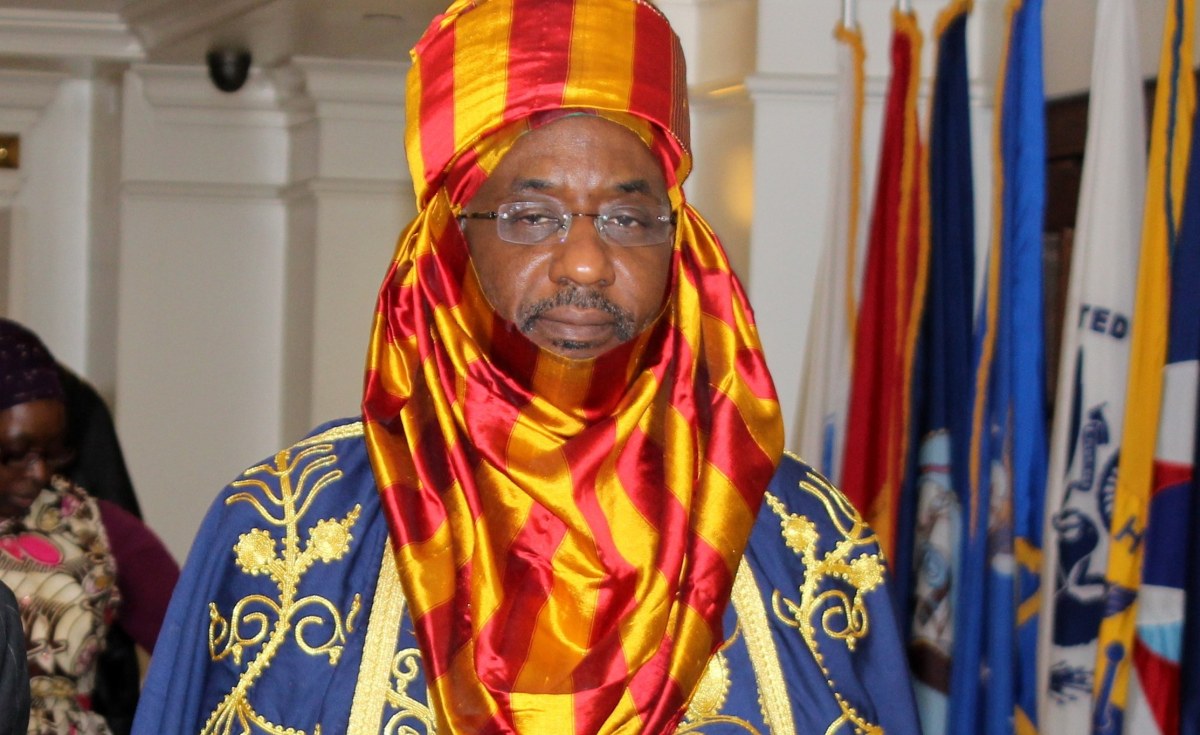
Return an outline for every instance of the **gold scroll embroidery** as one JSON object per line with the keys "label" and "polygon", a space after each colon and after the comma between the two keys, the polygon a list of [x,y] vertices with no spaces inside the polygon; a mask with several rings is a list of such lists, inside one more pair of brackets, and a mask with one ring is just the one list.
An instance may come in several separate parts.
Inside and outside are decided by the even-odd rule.
{"label": "gold scroll embroidery", "polygon": [[676,735],[701,734],[707,726],[717,724],[731,725],[753,735],[760,735],[759,731],[750,723],[741,718],[721,714],[732,685],[730,668],[724,652],[735,643],[740,634],[740,626],[710,658],[705,670],[692,696],[683,720],[676,730]]}
{"label": "gold scroll embroidery", "polygon": [[843,715],[827,728],[827,733],[834,733],[847,724],[853,726],[856,732],[872,735],[884,732],[879,726],[868,722],[838,693],[817,641],[815,619],[819,616],[822,633],[829,639],[842,642],[850,651],[869,633],[870,620],[864,596],[884,582],[884,565],[879,554],[861,551],[864,547],[877,548],[875,535],[844,496],[818,476],[812,474],[798,486],[821,502],[839,537],[827,553],[820,554],[820,534],[816,524],[804,516],[790,513],[782,502],[770,492],[766,496],[767,504],[781,520],[782,535],[788,547],[802,558],[804,571],[798,602],[786,598],[777,590],[773,595],[774,613],[780,621],[798,630],[824,674]]}
{"label": "gold scroll embroidery", "polygon": [[[423,727],[425,735],[434,735],[437,725],[432,711],[426,704],[409,693],[408,689],[421,671],[421,657],[418,649],[412,648],[396,651],[402,622],[405,618],[406,603],[398,573],[390,538],[385,546],[366,636],[363,655],[348,728],[348,735],[368,735],[379,732],[415,735],[419,732],[409,723],[414,722]],[[386,707],[393,709],[382,729],[380,725]]]}
{"label": "gold scroll embroidery", "polygon": [[785,678],[770,628],[764,602],[749,564],[743,556],[736,576],[730,601],[735,608],[758,686],[760,706],[766,726],[772,733],[796,733],[795,725]]}
{"label": "gold scroll embroidery", "polygon": [[[233,486],[242,490],[227,497],[226,504],[247,503],[259,513],[268,528],[255,528],[241,535],[233,550],[237,565],[247,575],[268,577],[275,587],[274,595],[254,594],[240,599],[226,616],[214,603],[210,603],[209,652],[213,661],[230,659],[240,667],[244,657],[254,651],[237,683],[212,712],[201,733],[263,732],[272,735],[305,735],[304,731],[272,723],[255,711],[251,699],[251,690],[283,646],[293,644],[309,656],[326,657],[330,665],[336,665],[361,606],[361,596],[357,594],[344,614],[331,600],[315,595],[298,597],[299,582],[314,564],[339,561],[349,550],[354,526],[362,509],[357,504],[342,519],[320,519],[306,529],[308,535],[302,539],[301,525],[321,491],[342,476],[332,444],[315,440],[332,438],[322,435],[276,455],[273,462],[248,469]],[[327,626],[331,632],[315,641],[310,638],[312,631]],[[282,540],[267,529],[282,529]],[[312,735],[321,734],[317,724]],[[345,432],[345,426],[332,430]]]}

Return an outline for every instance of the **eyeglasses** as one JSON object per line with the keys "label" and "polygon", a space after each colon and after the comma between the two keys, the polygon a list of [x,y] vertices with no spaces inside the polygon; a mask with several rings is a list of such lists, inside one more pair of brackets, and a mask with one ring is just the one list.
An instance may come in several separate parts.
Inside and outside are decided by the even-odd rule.
{"label": "eyeglasses", "polygon": [[71,449],[59,448],[48,452],[32,451],[20,451],[12,452],[0,448],[0,465],[11,471],[28,471],[41,461],[51,472],[59,472],[65,469],[75,458],[75,454]]}
{"label": "eyeglasses", "polygon": [[665,243],[669,238],[676,218],[667,207],[656,208],[631,205],[620,205],[597,213],[565,212],[552,204],[540,202],[513,202],[500,205],[493,211],[461,213],[459,219],[495,219],[499,238],[509,243],[532,245],[542,243],[557,235],[559,242],[565,241],[574,218],[591,217],[598,233],[609,243],[623,247],[639,247]]}

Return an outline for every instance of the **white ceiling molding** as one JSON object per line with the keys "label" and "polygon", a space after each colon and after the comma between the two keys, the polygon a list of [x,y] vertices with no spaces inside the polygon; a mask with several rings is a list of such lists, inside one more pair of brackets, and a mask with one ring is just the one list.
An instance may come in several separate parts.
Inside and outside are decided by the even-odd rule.
{"label": "white ceiling molding", "polygon": [[[839,92],[836,75],[806,74],[789,74],[770,72],[761,72],[747,76],[746,85],[753,99],[817,98],[833,98]],[[968,83],[969,97],[973,105],[985,108],[991,107],[994,101],[993,91],[986,82],[974,78]],[[864,94],[868,100],[885,98],[889,79],[876,76],[867,76],[864,81]],[[922,78],[918,94],[927,100],[930,90],[930,78]]]}
{"label": "white ceiling molding", "polygon": [[229,183],[224,182],[148,181],[131,180],[122,183],[121,189],[123,196],[129,199],[156,201],[192,201],[233,200],[251,205],[276,204],[289,199],[308,196],[307,188],[284,185]]}
{"label": "white ceiling molding", "polygon": [[288,127],[312,120],[314,107],[312,100],[305,93],[303,76],[295,70],[284,67],[265,71],[253,68],[244,87],[235,93],[220,92],[212,83],[204,67],[154,64],[138,64],[132,70],[140,76],[145,97],[159,113],[170,116],[173,111],[183,114],[181,120],[191,123],[211,122],[227,126],[234,118],[241,124],[253,126]]}
{"label": "white ceiling molding", "polygon": [[87,58],[109,60],[134,61],[144,57],[142,45],[117,13],[0,8],[0,54],[46,58]]}
{"label": "white ceiling molding", "polygon": [[[0,115],[8,125],[4,129],[8,132],[23,132],[24,128],[37,119],[54,98],[67,75],[61,73],[41,71],[0,70]],[[8,118],[12,114],[29,121],[15,128],[10,124]]]}
{"label": "white ceiling molding", "polygon": [[271,4],[278,0],[131,0],[122,7],[121,15],[145,45],[146,50],[152,50]]}
{"label": "white ceiling molding", "polygon": [[318,104],[333,103],[371,104],[403,108],[405,101],[405,91],[406,77],[411,64],[397,62],[340,60],[310,57],[294,57],[291,63],[303,72],[309,94]]}

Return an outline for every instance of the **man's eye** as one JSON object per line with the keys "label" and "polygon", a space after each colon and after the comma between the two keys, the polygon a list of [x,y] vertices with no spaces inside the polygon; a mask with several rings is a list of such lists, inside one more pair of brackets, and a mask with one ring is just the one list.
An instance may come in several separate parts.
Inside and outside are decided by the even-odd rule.
{"label": "man's eye", "polygon": [[550,214],[532,212],[521,214],[515,217],[515,221],[521,224],[532,225],[542,225],[552,223],[558,220]]}
{"label": "man's eye", "polygon": [[534,209],[524,209],[511,212],[506,217],[516,225],[535,227],[557,224],[558,218],[556,214],[548,210]]}
{"label": "man's eye", "polygon": [[650,213],[639,210],[621,210],[607,214],[607,221],[618,228],[625,229],[636,229],[649,227],[653,224],[654,218]]}

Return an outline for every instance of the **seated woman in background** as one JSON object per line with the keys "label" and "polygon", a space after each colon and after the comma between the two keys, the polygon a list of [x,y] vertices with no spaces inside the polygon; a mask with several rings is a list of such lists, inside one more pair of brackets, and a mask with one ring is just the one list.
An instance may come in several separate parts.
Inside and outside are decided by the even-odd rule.
{"label": "seated woman in background", "polygon": [[32,699],[29,734],[73,733],[106,735],[111,731],[102,716],[91,710],[91,697],[96,681],[96,660],[111,624],[121,626],[145,651],[152,651],[179,569],[163,545],[135,516],[112,503],[95,499],[57,473],[70,463],[71,453],[66,443],[67,421],[63,390],[55,360],[34,333],[9,320],[0,319],[0,580],[10,587],[18,600],[26,641]]}
{"label": "seated woman in background", "polygon": [[[141,513],[111,414],[104,400],[93,386],[60,362],[58,366],[58,376],[64,391],[67,415],[66,445],[72,458],[61,474],[96,498],[114,503],[141,519]],[[96,684],[93,694],[92,708],[104,717],[114,735],[129,735],[139,698],[140,668],[136,644],[120,626],[112,626],[106,638],[105,648],[97,663]]]}

